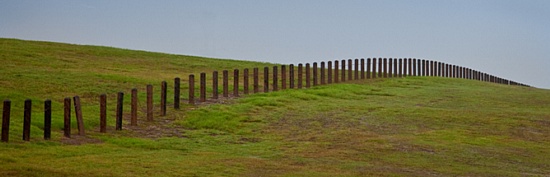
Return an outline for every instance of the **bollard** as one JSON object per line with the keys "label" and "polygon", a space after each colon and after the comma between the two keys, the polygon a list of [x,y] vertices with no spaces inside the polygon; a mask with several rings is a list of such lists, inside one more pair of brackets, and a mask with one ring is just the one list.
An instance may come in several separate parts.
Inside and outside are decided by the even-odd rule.
{"label": "bollard", "polygon": [[400,58],[398,62],[399,62],[398,71],[398,77],[403,77],[403,70],[404,70],[403,66],[403,62],[401,58]]}
{"label": "bollard", "polygon": [[153,121],[153,86],[149,84],[146,88],[147,96],[147,121]]}
{"label": "bollard", "polygon": [[317,67],[318,67],[316,62],[314,62],[313,65],[313,69],[312,73],[313,71],[312,75],[313,73],[312,78],[313,82],[313,86],[317,86],[318,84],[318,76],[317,78],[318,74]]}
{"label": "bollard", "polygon": [[26,99],[28,100],[25,100],[24,109],[23,135],[23,140],[26,141],[30,141],[30,132],[31,118],[31,114],[32,102],[30,99]]}
{"label": "bollard", "polygon": [[377,64],[376,60],[377,62],[376,58],[373,58],[372,61],[372,70],[371,72],[372,78],[377,78],[377,66],[376,62]]}
{"label": "bollard", "polygon": [[298,89],[301,89],[303,84],[302,76],[303,74],[303,66],[300,62],[298,65]]}
{"label": "bollard", "polygon": [[333,80],[332,77],[332,61],[328,61],[327,64],[327,83],[330,84],[331,84]]}
{"label": "bollard", "polygon": [[273,66],[273,75],[272,73],[273,79],[273,91],[278,91],[278,68],[277,66]]}
{"label": "bollard", "polygon": [[326,84],[325,71],[325,62],[321,62],[320,65],[321,65],[320,68],[321,66],[320,71],[320,83],[321,85],[325,85]]}
{"label": "bollard", "polygon": [[85,136],[85,131],[83,119],[82,114],[81,105],[79,96],[74,96],[73,98],[75,110],[75,114],[77,122],[77,126],[79,133],[80,136]]}
{"label": "bollard", "polygon": [[391,58],[389,58],[388,73],[387,73],[389,78],[392,78],[393,76],[393,71],[394,73],[393,68],[393,59]]}
{"label": "bollard", "polygon": [[106,99],[106,94],[101,94],[100,97],[100,132],[102,133],[106,133],[106,103],[107,97]]}
{"label": "bollard", "polygon": [[393,68],[392,72],[393,71],[392,73],[393,77],[398,77],[398,72],[399,74],[398,69],[398,61],[395,57],[393,60]]}
{"label": "bollard", "polygon": [[201,74],[200,72],[200,100],[198,101],[202,102],[205,102],[206,100],[206,73],[202,72]]}
{"label": "bollard", "polygon": [[212,98],[214,99],[218,99],[219,96],[218,95],[219,92],[218,87],[218,71],[213,71],[212,80]]}
{"label": "bollard", "polygon": [[177,76],[174,80],[174,109],[179,109],[180,107],[180,85],[181,79],[178,77]]}
{"label": "bollard", "polygon": [[47,99],[44,103],[44,139],[47,140],[51,139],[51,100]]}
{"label": "bollard", "polygon": [[309,63],[306,63],[305,70],[306,79],[305,80],[305,85],[306,83],[305,87],[308,88],[310,87],[311,76],[310,65]]}
{"label": "bollard", "polygon": [[410,58],[408,58],[407,61],[408,62],[407,67],[408,65],[408,71],[407,69],[408,73],[408,76],[413,76],[412,71],[412,59]]}
{"label": "bollard", "polygon": [[[137,88],[133,88],[131,91],[131,116],[130,125],[133,126],[137,126],[137,119],[138,101],[138,92]],[[179,85],[179,83],[176,84]],[[179,109],[179,106],[178,107]]]}
{"label": "bollard", "polygon": [[67,97],[67,98],[64,99],[64,136],[68,138],[70,138],[71,130],[70,116],[71,112],[71,99]]}
{"label": "bollard", "polygon": [[295,65],[291,64],[289,66],[289,81],[290,89],[294,89],[295,87],[295,79],[294,70],[294,66]]}
{"label": "bollard", "polygon": [[340,61],[336,60],[334,62],[334,83],[338,83],[339,81],[339,62]]}
{"label": "bollard", "polygon": [[[354,76],[352,75],[353,73],[358,74],[358,73],[353,72],[353,64],[351,59],[348,59],[348,80],[350,81],[354,79],[355,78],[351,76]],[[357,65],[357,62],[354,64]]]}
{"label": "bollard", "polygon": [[264,93],[270,92],[269,91],[269,69],[268,67],[264,67]]}
{"label": "bollard", "polygon": [[249,94],[249,69],[247,68],[246,67],[243,71],[243,88],[244,86],[243,90],[244,94]]}
{"label": "bollard", "polygon": [[123,103],[124,93],[122,92],[118,92],[117,99],[116,116],[116,130],[122,130],[122,126],[123,112]]}
{"label": "bollard", "polygon": [[192,105],[196,104],[195,103],[195,91],[194,93],[195,89],[194,76],[195,75],[191,74],[187,77],[189,77],[188,86],[189,84],[188,95],[189,93],[188,98],[189,98],[188,103]]}
{"label": "bollard", "polygon": [[366,78],[365,71],[365,59],[362,58],[360,61],[360,66],[361,64],[360,68],[361,66],[361,72],[360,70],[361,74],[361,77],[359,78],[364,79]]}
{"label": "bollard", "polygon": [[384,78],[388,78],[388,63],[387,58],[384,58],[383,61],[383,76]]}
{"label": "bollard", "polygon": [[378,60],[378,69],[377,74],[378,72],[378,78],[382,78],[383,76],[383,60],[384,59],[380,58]]}
{"label": "bollard", "polygon": [[285,65],[281,65],[281,86],[283,90],[287,88],[287,80],[286,71],[286,67]]}
{"label": "bollard", "polygon": [[239,71],[238,69],[234,69],[233,78],[233,95],[236,97],[240,96],[239,95]]}
{"label": "bollard", "polygon": [[369,58],[367,59],[366,70],[366,77],[367,79],[371,79],[371,58]]}
{"label": "bollard", "polygon": [[223,74],[222,78],[223,76],[222,80],[223,84],[222,82],[223,88],[223,97],[226,97],[227,99],[228,95],[228,72],[227,70],[223,70],[223,72],[222,76]]}
{"label": "bollard", "polygon": [[167,83],[166,81],[162,81],[161,84],[161,105],[160,103],[161,109],[161,116],[166,116],[167,100]]}
{"label": "bollard", "polygon": [[345,71],[346,67],[346,60],[341,60],[341,82],[345,82],[346,80],[346,69]]}
{"label": "bollard", "polygon": [[259,73],[258,68],[253,68],[253,85],[254,93],[258,93],[259,91]]}
{"label": "bollard", "polygon": [[9,131],[11,107],[11,101],[9,100],[4,100],[3,103],[3,107],[2,124],[1,141],[4,142],[8,142],[9,140]]}

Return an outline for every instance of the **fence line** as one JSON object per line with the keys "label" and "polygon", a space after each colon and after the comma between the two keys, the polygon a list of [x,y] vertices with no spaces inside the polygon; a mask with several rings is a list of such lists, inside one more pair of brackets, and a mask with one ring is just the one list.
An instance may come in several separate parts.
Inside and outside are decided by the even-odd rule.
{"label": "fence line", "polygon": [[[419,76],[457,78],[481,81],[507,85],[530,86],[465,67],[435,61],[412,58],[367,58],[362,59],[334,61],[320,62],[320,69],[317,62],[304,64],[298,63],[296,74],[294,64],[279,66],[272,66],[271,81],[269,67],[264,67],[263,74],[263,85],[258,84],[260,74],[258,68],[253,68],[253,93],[259,93],[259,88],[263,87],[263,93],[280,90],[309,88],[315,86],[364,79],[386,78]],[[240,83],[239,69],[233,69],[233,96],[238,98],[242,82],[242,91],[245,95],[249,94],[249,69],[245,68],[242,75],[243,79]],[[11,105],[11,101],[7,99],[3,103],[1,142],[9,142],[9,128]],[[32,104],[31,100],[27,99],[24,105],[23,141],[30,141],[31,110]],[[71,98],[64,98],[64,137],[71,138]],[[44,100],[44,140],[51,139],[51,100]],[[79,96],[74,96],[73,98],[78,131],[80,136],[85,136],[85,130]],[[99,132],[103,133],[107,132],[106,125],[107,98],[106,94],[101,94],[99,118],[100,124]],[[124,93],[118,91],[116,109],[116,130],[123,130],[123,105]],[[131,93],[131,111],[130,126],[138,126],[137,112],[138,108],[137,88],[132,88]],[[146,120],[153,121],[153,86],[149,84],[146,88],[147,101]],[[166,116],[167,98],[167,92],[168,86],[166,81],[161,81],[160,116]],[[180,109],[181,94],[180,77],[175,77],[174,82],[174,109]],[[195,105],[195,82],[194,75],[190,73],[188,83],[188,105]],[[200,73],[199,90],[200,88],[198,103],[207,102],[206,95],[206,73]],[[222,93],[225,98],[229,97],[229,75],[228,70],[223,70],[222,81]],[[218,71],[212,71],[212,99],[218,99]],[[305,81],[303,78],[305,71]]]}

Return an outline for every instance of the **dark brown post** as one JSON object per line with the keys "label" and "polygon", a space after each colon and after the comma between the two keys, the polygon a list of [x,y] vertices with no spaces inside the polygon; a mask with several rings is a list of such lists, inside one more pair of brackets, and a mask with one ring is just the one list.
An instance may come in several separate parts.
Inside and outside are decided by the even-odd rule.
{"label": "dark brown post", "polygon": [[212,80],[212,97],[213,99],[217,99],[219,98],[218,94],[219,96],[218,81],[218,71],[213,71]]}
{"label": "dark brown post", "polygon": [[417,68],[416,59],[413,59],[412,68],[412,74],[413,76],[417,76]]}
{"label": "dark brown post", "polygon": [[47,99],[49,100],[45,100],[44,105],[44,138],[45,140],[49,140],[51,137],[51,100]]}
{"label": "dark brown post", "polygon": [[228,72],[227,70],[223,70],[223,78],[221,79],[223,79],[222,83],[223,81],[222,85],[223,83],[223,97],[227,97],[229,96],[228,91]]}
{"label": "dark brown post", "polygon": [[393,76],[393,71],[394,73],[393,68],[393,59],[391,58],[389,58],[388,73],[388,77],[392,78]]}
{"label": "dark brown post", "polygon": [[378,59],[374,58],[372,60],[372,78],[377,78],[378,74],[379,76],[378,72],[379,66],[377,69],[377,60]]}
{"label": "dark brown post", "polygon": [[31,113],[32,103],[30,99],[26,99],[28,100],[25,100],[24,109],[24,116],[23,133],[23,140],[26,141],[30,141],[30,133],[31,117]]}
{"label": "dark brown post", "polygon": [[383,76],[383,60],[384,59],[380,58],[378,60],[378,68],[377,72],[378,78],[382,78]]}
{"label": "dark brown post", "polygon": [[321,63],[320,76],[320,83],[321,85],[325,85],[326,84],[325,73],[325,62],[321,62],[320,65]]}
{"label": "dark brown post", "polygon": [[85,131],[83,119],[82,114],[81,105],[79,96],[74,96],[73,98],[75,110],[75,113],[77,122],[77,126],[79,133],[80,136],[85,136]]}
{"label": "dark brown post", "polygon": [[339,62],[340,61],[336,60],[334,62],[334,83],[338,83],[339,81]]}
{"label": "dark brown post", "polygon": [[422,60],[418,59],[417,60],[417,64],[418,62],[417,69],[417,76],[422,76],[423,71],[422,67],[423,69],[422,63],[423,65]]}
{"label": "dark brown post", "polygon": [[412,72],[412,59],[410,58],[407,59],[408,65],[407,63],[408,68],[407,66],[408,70],[406,71],[408,72],[408,76],[412,76],[413,75]]}
{"label": "dark brown post", "polygon": [[258,93],[259,91],[259,69],[257,68],[253,68],[253,85],[254,93]]}
{"label": "dark brown post", "polygon": [[403,77],[403,69],[404,71],[403,64],[403,59],[400,58],[399,60],[398,73],[398,77]]}
{"label": "dark brown post", "polygon": [[147,121],[153,121],[153,86],[149,84],[149,85],[146,86],[147,96]]}
{"label": "dark brown post", "polygon": [[269,91],[269,67],[264,67],[264,93],[270,92]]}
{"label": "dark brown post", "polygon": [[365,73],[365,59],[362,58],[360,61],[360,65],[361,69],[360,68],[361,72],[361,79],[365,79],[366,78]]}
{"label": "dark brown post", "polygon": [[301,89],[303,84],[303,78],[302,80],[303,70],[303,64],[299,63],[298,66],[298,89]]}
{"label": "dark brown post", "polygon": [[358,80],[359,78],[359,61],[360,60],[356,59],[354,61],[354,80]]}
{"label": "dark brown post", "polygon": [[398,72],[399,74],[398,69],[398,61],[395,57],[393,60],[393,71],[392,73],[393,77],[398,77]]}
{"label": "dark brown post", "polygon": [[333,77],[332,61],[328,61],[327,64],[327,83],[330,84],[333,82],[333,78],[332,75]]}
{"label": "dark brown post", "polygon": [[138,92],[137,88],[133,88],[131,91],[131,126],[137,126],[137,119],[138,101]]}
{"label": "dark brown post", "polygon": [[234,72],[233,77],[234,75],[233,82],[234,82],[233,85],[233,95],[236,97],[240,96],[239,95],[239,71],[238,69],[234,69]]}
{"label": "dark brown post", "polygon": [[387,58],[384,58],[383,61],[383,77],[386,78],[388,77],[388,65]]}
{"label": "dark brown post", "polygon": [[243,71],[243,93],[245,94],[249,94],[249,69],[247,68],[246,67]]}
{"label": "dark brown post", "polygon": [[290,89],[294,89],[295,87],[295,81],[294,66],[295,65],[291,64],[289,66],[289,81]]}
{"label": "dark brown post", "polygon": [[167,101],[167,83],[168,82],[164,81],[162,82],[161,83],[161,106],[160,104],[161,108],[161,116],[165,116],[166,115]]}
{"label": "dark brown post", "polygon": [[71,121],[70,117],[71,113],[71,99],[67,97],[67,98],[64,99],[64,136],[68,138],[70,138],[71,130]]}
{"label": "dark brown post", "polygon": [[2,122],[2,126],[1,141],[4,142],[8,142],[9,140],[9,131],[11,107],[11,101],[9,100],[4,100],[3,103],[3,111]]}
{"label": "dark brown post", "polygon": [[312,85],[310,85],[311,83],[311,71],[310,64],[308,63],[306,63],[305,68],[305,74],[306,79],[304,80],[306,81],[305,85],[306,83],[305,87],[308,88]]}
{"label": "dark brown post", "polygon": [[287,78],[286,67],[285,65],[281,65],[281,83],[282,83],[281,85],[283,90],[287,88]]}
{"label": "dark brown post", "polygon": [[179,109],[180,107],[180,85],[181,79],[178,77],[177,76],[174,80],[174,109]]}
{"label": "dark brown post", "polygon": [[317,75],[318,75],[317,71],[318,73],[317,68],[318,70],[317,66],[318,67],[316,62],[314,62],[313,65],[313,78],[312,76],[313,82],[313,86],[317,86],[318,84],[318,80]]}
{"label": "dark brown post", "polygon": [[434,62],[430,60],[431,61],[426,61],[429,62],[429,70],[430,70],[428,75],[430,76],[434,76]]}
{"label": "dark brown post", "polygon": [[201,74],[200,72],[200,96],[199,101],[201,102],[205,102],[206,100],[206,73],[202,72]]}
{"label": "dark brown post", "polygon": [[273,73],[272,75],[273,79],[272,83],[273,81],[273,91],[278,91],[278,68],[277,66],[273,66]]}
{"label": "dark brown post", "polygon": [[102,133],[106,133],[106,124],[107,126],[106,119],[106,109],[107,99],[106,94],[101,94],[100,97],[100,132]]}
{"label": "dark brown post", "polygon": [[366,78],[369,79],[371,78],[371,65],[372,61],[371,63],[371,58],[369,58],[367,59],[366,70]]}
{"label": "dark brown post", "polygon": [[346,69],[345,71],[346,67],[346,60],[341,60],[341,82],[345,82],[346,80]]}
{"label": "dark brown post", "polygon": [[116,121],[116,130],[122,130],[122,126],[123,112],[123,99],[124,95],[123,92],[118,92],[117,98]]}
{"label": "dark brown post", "polygon": [[353,80],[353,74],[352,76],[353,70],[353,63],[351,59],[348,59],[348,68],[347,66],[348,70],[348,76],[347,80],[349,81]]}
{"label": "dark brown post", "polygon": [[189,99],[188,102],[190,105],[194,105],[195,103],[195,85],[194,76],[195,75],[191,74],[189,76],[189,88],[188,90],[189,94],[188,92],[189,96],[188,94]]}

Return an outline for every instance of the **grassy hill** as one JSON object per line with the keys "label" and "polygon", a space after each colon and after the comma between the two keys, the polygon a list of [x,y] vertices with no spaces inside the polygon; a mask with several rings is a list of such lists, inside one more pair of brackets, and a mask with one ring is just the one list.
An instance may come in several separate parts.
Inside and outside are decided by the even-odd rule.
{"label": "grassy hill", "polygon": [[[0,176],[247,176],[546,176],[550,174],[550,90],[502,85],[460,79],[415,77],[355,81],[300,90],[288,90],[244,96],[237,99],[224,100],[222,104],[187,105],[181,110],[170,109],[166,117],[155,116],[155,123],[140,122],[139,128],[126,126],[124,131],[113,131],[114,93],[137,87],[143,92],[145,85],[151,83],[158,87],[161,81],[180,77],[184,80],[189,73],[210,72],[214,70],[271,66],[271,64],[230,60],[223,60],[126,50],[104,47],[71,45],[55,43],[0,39],[0,97],[13,100],[10,143],[0,143]],[[75,138],[76,144],[62,138],[62,98],[75,95],[83,97],[85,121],[89,136]],[[49,141],[41,140],[42,115],[42,101],[48,97],[54,101],[53,139]],[[27,97],[34,101],[31,142],[21,142],[22,104]],[[109,93],[109,133],[98,134],[98,95],[102,93]],[[140,120],[145,120],[140,112]]]}

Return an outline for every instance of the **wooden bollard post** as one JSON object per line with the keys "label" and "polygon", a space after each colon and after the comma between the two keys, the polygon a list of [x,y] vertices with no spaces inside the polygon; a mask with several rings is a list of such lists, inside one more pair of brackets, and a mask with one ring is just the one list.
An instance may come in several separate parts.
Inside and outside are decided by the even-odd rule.
{"label": "wooden bollard post", "polygon": [[412,76],[417,76],[416,71],[416,67],[417,69],[416,64],[416,59],[413,59],[412,62]]}
{"label": "wooden bollard post", "polygon": [[228,83],[228,72],[227,70],[223,70],[222,82],[223,92],[222,90],[223,94],[224,95],[222,96],[227,98],[229,95],[228,86],[229,88]]}
{"label": "wooden bollard post", "polygon": [[165,81],[164,80],[161,84],[161,105],[160,103],[161,109],[161,116],[166,116],[167,100],[167,82]]}
{"label": "wooden bollard post", "polygon": [[320,65],[321,65],[320,68],[321,66],[320,71],[320,83],[321,85],[325,85],[326,84],[325,71],[325,62],[321,62]]}
{"label": "wooden bollard post", "polygon": [[311,83],[311,71],[310,64],[308,63],[306,63],[305,68],[305,87],[308,88],[312,85],[310,85]]}
{"label": "wooden bollard post", "polygon": [[377,78],[377,60],[378,59],[374,58],[372,60],[372,69],[371,73],[372,71],[371,75],[372,73],[372,78]]}
{"label": "wooden bollard post", "polygon": [[26,141],[30,141],[30,132],[31,118],[31,114],[32,102],[30,99],[26,99],[28,100],[25,100],[24,109],[23,135],[23,140]]}
{"label": "wooden bollard post", "polygon": [[366,68],[366,77],[367,79],[371,79],[371,71],[372,73],[371,68],[372,68],[371,65],[372,63],[371,58],[369,58],[367,59]]}
{"label": "wooden bollard post", "polygon": [[218,85],[218,71],[213,71],[212,80],[212,98],[214,99],[218,99],[219,96],[218,92],[219,94]]}
{"label": "wooden bollard post", "polygon": [[333,79],[332,74],[333,76],[332,72],[333,74],[332,67],[332,61],[328,61],[327,64],[327,83],[330,84],[332,83]]}
{"label": "wooden bollard post", "polygon": [[[130,125],[133,126],[137,126],[137,119],[138,101],[138,92],[137,88],[133,88],[131,91],[131,116]],[[179,86],[179,83],[178,84]],[[178,107],[179,109],[179,106]]]}
{"label": "wooden bollard post", "polygon": [[403,70],[404,72],[403,63],[403,59],[400,58],[399,60],[398,73],[398,77],[403,77]]}
{"label": "wooden bollard post", "polygon": [[107,99],[106,94],[101,94],[100,97],[100,132],[102,133],[106,133],[106,124],[107,126],[106,120],[107,114],[106,116],[107,108],[106,110]]}
{"label": "wooden bollard post", "polygon": [[341,60],[341,82],[345,82],[346,80],[346,60]]}
{"label": "wooden bollard post", "polygon": [[273,79],[272,78],[273,82],[272,80],[273,84],[273,91],[278,91],[278,68],[277,66],[273,66],[273,73],[272,75]]}
{"label": "wooden bollard post", "polygon": [[384,58],[383,61],[383,77],[386,78],[388,77],[388,63],[387,58]]}
{"label": "wooden bollard post", "polygon": [[430,74],[430,70],[429,72],[430,68],[429,61],[427,60],[423,60],[424,62],[424,76],[429,76]]}
{"label": "wooden bollard post", "polygon": [[389,78],[392,78],[393,76],[393,72],[396,72],[394,71],[393,70],[393,59],[391,58],[389,58],[388,73],[387,73]]}
{"label": "wooden bollard post", "polygon": [[298,89],[301,89],[303,84],[303,78],[302,80],[303,70],[303,64],[299,63],[298,66],[298,86],[297,84]]}
{"label": "wooden bollard post", "polygon": [[348,73],[348,77],[347,80],[349,81],[353,80],[353,63],[351,59],[348,59],[348,65],[347,70],[348,68],[347,72],[348,71],[347,75]]}
{"label": "wooden bollard post", "polygon": [[259,91],[259,69],[257,68],[253,68],[253,85],[254,93],[258,93]]}
{"label": "wooden bollard post", "polygon": [[285,65],[281,65],[281,89],[283,89],[283,90],[287,88],[287,76],[286,67]]}
{"label": "wooden bollard post", "polygon": [[238,97],[239,95],[239,71],[238,69],[234,69],[233,76],[234,76],[233,79],[233,96]]}
{"label": "wooden bollard post", "polygon": [[433,61],[429,61],[430,69],[429,76],[435,76],[434,73],[435,75],[434,68],[435,70],[434,63]]}
{"label": "wooden bollard post", "polygon": [[442,72],[443,74],[442,69],[443,71],[442,65],[441,61],[440,63],[439,61],[437,66],[438,68],[438,77],[442,77]]}
{"label": "wooden bollard post", "polygon": [[313,86],[317,86],[318,84],[318,67],[316,62],[313,63],[312,78],[313,82]]}
{"label": "wooden bollard post", "polygon": [[378,78],[382,78],[383,76],[383,60],[384,59],[380,58],[378,60],[378,72],[377,70],[378,74]]}
{"label": "wooden bollard post", "polygon": [[123,111],[123,103],[124,93],[122,92],[118,92],[117,97],[116,117],[116,130],[122,130]]}
{"label": "wooden bollard post", "polygon": [[188,86],[189,84],[188,95],[188,104],[194,105],[195,103],[195,85],[194,76],[195,75],[191,74],[187,77],[189,77]]}
{"label": "wooden bollard post", "polygon": [[49,140],[51,137],[51,109],[51,100],[48,99],[44,101],[44,138],[45,140]]}
{"label": "wooden bollard post", "polygon": [[70,117],[71,113],[71,99],[67,97],[67,98],[64,99],[64,135],[65,137],[70,138],[71,132],[71,121]]}
{"label": "wooden bollard post", "polygon": [[249,94],[249,69],[247,68],[246,67],[243,71],[243,93],[245,94]]}
{"label": "wooden bollard post", "polygon": [[264,67],[264,93],[270,92],[269,91],[269,67]]}
{"label": "wooden bollard post", "polygon": [[365,60],[363,57],[360,61],[360,65],[361,69],[360,68],[361,72],[360,70],[361,74],[361,77],[359,78],[364,79],[366,78],[365,71]]}
{"label": "wooden bollard post", "polygon": [[339,63],[339,62],[340,61],[336,60],[334,62],[334,83],[339,83],[339,66],[340,68]]}
{"label": "wooden bollard post", "polygon": [[413,76],[412,71],[412,60],[413,59],[409,58],[407,60],[407,73],[408,73],[407,75],[409,76]]}
{"label": "wooden bollard post", "polygon": [[3,103],[3,110],[2,121],[1,140],[3,142],[8,142],[9,140],[9,131],[11,108],[11,101],[9,100],[4,100]]}
{"label": "wooden bollard post", "polygon": [[201,102],[205,102],[206,100],[206,73],[202,72],[201,74],[200,72],[200,96],[199,101]]}
{"label": "wooden bollard post", "polygon": [[392,72],[393,71],[392,73],[393,77],[398,77],[398,72],[399,74],[398,67],[398,61],[395,57],[393,60],[393,68]]}
{"label": "wooden bollard post", "polygon": [[359,79],[359,61],[360,60],[356,59],[354,61],[354,78],[352,79],[357,80]]}
{"label": "wooden bollard post", "polygon": [[149,85],[146,86],[147,98],[147,121],[153,121],[153,86],[149,84]]}
{"label": "wooden bollard post", "polygon": [[79,133],[80,136],[85,136],[85,130],[84,125],[82,112],[80,99],[79,96],[74,96],[73,98],[75,110],[75,114],[77,122],[77,126]]}
{"label": "wooden bollard post", "polygon": [[417,64],[418,62],[417,69],[417,76],[423,76],[422,73],[423,73],[422,60],[418,59],[417,60]]}
{"label": "wooden bollard post", "polygon": [[177,76],[174,80],[174,109],[179,109],[180,107],[180,85],[181,79],[178,77]]}
{"label": "wooden bollard post", "polygon": [[289,66],[289,83],[290,89],[294,89],[295,87],[295,79],[294,66],[295,65],[291,64]]}

